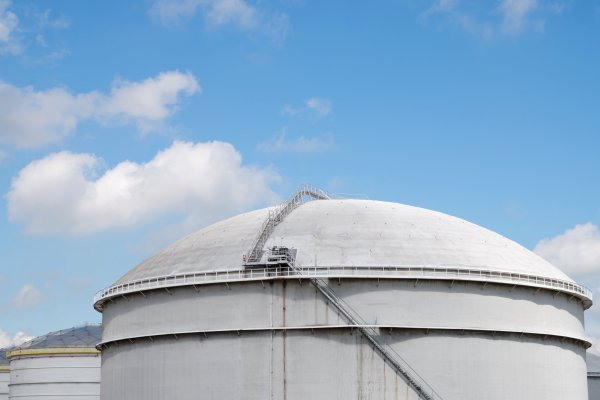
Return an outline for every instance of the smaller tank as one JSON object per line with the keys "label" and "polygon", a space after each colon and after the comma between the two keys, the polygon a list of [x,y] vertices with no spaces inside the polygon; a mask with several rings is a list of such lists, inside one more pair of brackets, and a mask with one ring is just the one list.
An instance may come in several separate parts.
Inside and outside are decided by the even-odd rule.
{"label": "smaller tank", "polygon": [[588,391],[588,400],[600,400],[600,356],[595,355],[587,351],[586,357],[587,361]]}
{"label": "smaller tank", "polygon": [[101,364],[100,353],[95,346],[100,342],[101,334],[101,325],[86,325],[46,334],[6,351],[10,369],[9,399],[29,400],[50,399],[91,400],[100,398],[100,376]]}
{"label": "smaller tank", "polygon": [[10,372],[8,362],[5,354],[6,350],[4,349],[0,349],[0,400],[9,400],[9,378]]}

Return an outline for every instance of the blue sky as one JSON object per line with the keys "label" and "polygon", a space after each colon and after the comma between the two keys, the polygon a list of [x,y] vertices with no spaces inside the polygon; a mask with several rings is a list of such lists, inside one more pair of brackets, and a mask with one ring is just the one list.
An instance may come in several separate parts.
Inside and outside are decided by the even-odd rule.
{"label": "blue sky", "polygon": [[[159,0],[107,2],[0,0],[0,189],[3,193],[0,218],[0,343],[8,344],[24,337],[100,319],[92,307],[92,295],[163,246],[185,234],[221,218],[277,202],[301,183],[309,182],[334,192],[357,194],[439,210],[488,227],[536,251],[600,295],[600,40],[600,6],[595,2],[528,0],[423,0],[356,2],[293,0]],[[600,337],[600,312],[592,310],[586,314],[589,337]]]}

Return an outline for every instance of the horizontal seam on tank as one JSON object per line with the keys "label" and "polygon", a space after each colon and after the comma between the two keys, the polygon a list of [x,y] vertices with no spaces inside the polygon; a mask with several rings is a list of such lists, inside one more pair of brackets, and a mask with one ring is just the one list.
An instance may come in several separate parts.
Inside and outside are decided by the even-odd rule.
{"label": "horizontal seam on tank", "polygon": [[14,367],[10,370],[13,371],[18,371],[39,370],[44,370],[50,368],[53,370],[62,369],[91,369],[93,370],[100,367],[96,366],[68,366],[70,367],[62,366],[43,366],[41,367],[20,367],[22,368]]}
{"label": "horizontal seam on tank", "polygon": [[86,346],[84,347],[72,347],[68,348],[62,347],[58,347],[38,349],[19,349],[8,351],[6,353],[7,358],[34,356],[48,355],[46,356],[76,355],[80,354],[84,355],[87,354],[91,355],[98,354],[98,350],[92,346]]}
{"label": "horizontal seam on tank", "polygon": [[[341,273],[331,274],[297,275],[263,275],[255,277],[241,277],[249,272],[245,270],[192,272],[177,275],[163,276],[144,279],[125,284],[116,285],[102,290],[95,296],[94,307],[100,312],[105,301],[128,294],[158,290],[163,290],[167,288],[198,286],[213,284],[253,282],[289,279],[297,279],[302,280],[317,277],[321,278],[342,279],[413,280],[421,280],[471,282],[494,283],[503,285],[536,288],[570,295],[581,300],[588,309],[592,305],[591,296],[588,289],[579,284],[560,280],[533,275],[498,271],[448,267],[446,270],[468,271],[480,272],[480,274],[469,275],[463,274],[442,276],[438,275],[402,275],[398,276],[373,274],[345,274]],[[513,274],[537,280],[563,283],[577,288],[582,291],[587,291],[586,294],[571,290],[546,284],[528,281],[503,279],[502,275]],[[210,274],[222,274],[227,278],[211,280],[177,283],[178,277],[185,280],[187,277],[206,276]],[[142,287],[143,282],[157,282],[162,281],[175,280],[175,283],[154,286]],[[373,271],[383,267],[364,267]],[[122,289],[128,286],[133,286],[132,288]],[[238,276],[227,277],[229,274]],[[501,276],[491,276],[497,273]],[[116,290],[121,290],[114,293],[109,293]]]}
{"label": "horizontal seam on tank", "polygon": [[[61,384],[59,385],[68,384],[100,384],[101,380],[81,381],[74,381],[70,380],[72,381],[55,381],[47,382],[49,381],[44,382],[34,381],[26,381],[15,383],[10,382],[9,386],[32,385],[42,385]],[[100,369],[99,366],[98,369]]]}
{"label": "horizontal seam on tank", "polygon": [[[97,399],[99,398],[99,394],[60,394],[60,398],[68,397],[66,398],[75,397],[80,398],[84,397],[88,397],[92,399]],[[17,395],[11,394],[11,399],[20,398],[30,398],[31,396],[30,394],[22,395]],[[44,394],[38,394],[34,396],[37,397],[50,397],[55,398],[59,397],[58,395],[54,395],[52,394],[48,395]]]}
{"label": "horizontal seam on tank", "polygon": [[285,331],[334,330],[361,328],[378,328],[381,330],[421,330],[439,332],[467,332],[493,334],[506,335],[524,335],[536,337],[549,338],[554,338],[558,340],[569,340],[581,343],[587,348],[591,347],[591,343],[584,339],[580,338],[554,334],[535,332],[503,330],[494,329],[476,328],[433,327],[413,326],[370,325],[323,325],[321,326],[282,327],[247,328],[195,331],[172,332],[134,336],[113,339],[99,343],[97,348],[100,349],[110,343],[123,342],[130,342],[141,339],[151,339],[155,337],[162,337],[192,335],[204,335],[224,333],[235,333],[239,334],[245,332],[251,333],[256,332]]}

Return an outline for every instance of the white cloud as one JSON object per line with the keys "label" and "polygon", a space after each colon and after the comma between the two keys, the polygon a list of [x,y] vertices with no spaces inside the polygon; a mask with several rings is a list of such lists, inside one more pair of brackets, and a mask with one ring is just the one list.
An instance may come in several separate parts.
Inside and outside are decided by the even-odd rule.
{"label": "white cloud", "polygon": [[15,335],[11,336],[6,332],[0,329],[0,349],[4,349],[19,345],[34,338],[34,337],[29,335],[22,331],[17,332]]}
{"label": "white cloud", "polygon": [[17,308],[29,308],[33,307],[38,304],[42,301],[43,297],[42,293],[31,284],[24,284],[14,298],[13,301]]}
{"label": "white cloud", "polygon": [[311,114],[316,117],[322,118],[331,114],[332,112],[332,103],[328,99],[322,98],[314,97],[305,101],[303,106],[299,107],[295,107],[287,105],[283,107],[282,113],[285,115],[295,116],[303,114]]}
{"label": "white cloud", "polygon": [[112,228],[137,226],[161,217],[184,217],[206,222],[259,205],[275,201],[277,197],[270,188],[270,184],[279,179],[273,171],[243,165],[241,156],[231,144],[220,142],[195,143],[175,142],[172,146],[160,152],[148,163],[122,162],[109,170],[102,170],[103,161],[91,154],[78,154],[67,152],[55,153],[29,164],[13,179],[10,191],[7,196],[10,220],[23,225],[26,232],[36,234],[63,232],[68,233],[85,234]]}
{"label": "white cloud", "polygon": [[111,93],[107,95],[96,92],[72,94],[63,88],[54,88],[39,92],[30,87],[20,88],[0,81],[0,142],[22,148],[37,147],[45,144],[58,142],[73,132],[81,120],[92,119],[105,123],[134,123],[144,131],[151,129],[175,112],[182,94],[191,95],[199,91],[200,87],[195,77],[190,73],[183,73],[176,71],[169,71],[140,82],[119,81],[112,85]]}
{"label": "white cloud", "polygon": [[570,274],[576,275],[600,272],[600,232],[597,226],[591,223],[586,223],[578,225],[551,239],[545,239],[538,242],[534,249],[535,252],[553,264]]}
{"label": "white cloud", "polygon": [[331,136],[323,137],[308,137],[300,136],[294,139],[288,139],[284,128],[283,132],[270,141],[259,144],[258,149],[265,153],[282,153],[286,152],[303,153],[312,153],[331,149],[335,147],[335,142]]}
{"label": "white cloud", "polygon": [[13,34],[17,27],[19,22],[18,17],[12,12],[7,9],[10,5],[10,0],[0,0],[0,53],[5,52],[16,53],[20,50],[14,39]]}
{"label": "white cloud", "polygon": [[516,33],[521,31],[527,20],[528,16],[537,6],[537,0],[502,0],[499,6],[499,10],[503,18],[503,27],[507,32]]}
{"label": "white cloud", "polygon": [[461,0],[435,0],[429,8],[421,16],[425,18],[442,17],[444,22],[453,25],[458,26],[470,33],[488,38],[498,34],[518,34],[527,28],[531,28],[537,31],[543,31],[545,21],[544,16],[550,14],[559,14],[564,9],[564,4],[542,0],[501,0],[497,2],[486,1],[480,2],[472,2]]}
{"label": "white cloud", "polygon": [[277,43],[282,43],[289,29],[289,22],[286,14],[280,13],[269,14],[244,0],[155,0],[149,12],[152,17],[158,19],[163,25],[173,25],[192,18],[200,11],[203,15],[208,28],[216,28],[222,26],[230,25],[246,31],[256,31],[270,37]]}
{"label": "white cloud", "polygon": [[323,117],[331,114],[332,110],[331,102],[329,100],[321,98],[311,98],[306,101],[306,104],[309,109],[315,112],[318,117]]}
{"label": "white cloud", "polygon": [[163,120],[175,112],[181,94],[191,95],[199,91],[200,87],[195,77],[190,73],[184,74],[177,71],[162,73],[154,78],[149,78],[141,82],[118,81],[113,87],[110,95],[101,99],[100,108],[97,112],[98,117],[131,119],[142,125],[148,122]]}

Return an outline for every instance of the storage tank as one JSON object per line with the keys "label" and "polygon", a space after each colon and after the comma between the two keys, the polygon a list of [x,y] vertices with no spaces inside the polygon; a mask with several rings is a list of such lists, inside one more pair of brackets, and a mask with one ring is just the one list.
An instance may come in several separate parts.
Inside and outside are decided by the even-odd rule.
{"label": "storage tank", "polygon": [[600,400],[600,356],[587,352],[587,368],[588,384],[589,400]]}
{"label": "storage tank", "polygon": [[7,357],[10,362],[10,373],[9,398],[23,400],[63,399],[76,400],[91,400],[100,398],[100,378],[101,368],[100,353],[95,346],[100,342],[101,334],[101,325],[86,325],[45,334],[7,351]]}
{"label": "storage tank", "polygon": [[5,349],[0,349],[0,400],[8,400],[9,391],[9,378],[10,378],[9,374],[10,372],[8,362],[6,358]]}
{"label": "storage tank", "polygon": [[466,221],[442,213],[396,203],[351,199],[335,199],[318,189],[303,187],[283,205],[239,215],[199,230],[147,259],[96,296],[95,308],[103,313],[102,400],[188,399],[327,399],[564,400],[587,400],[586,347],[583,312],[592,305],[591,292],[535,254],[507,238]]}

